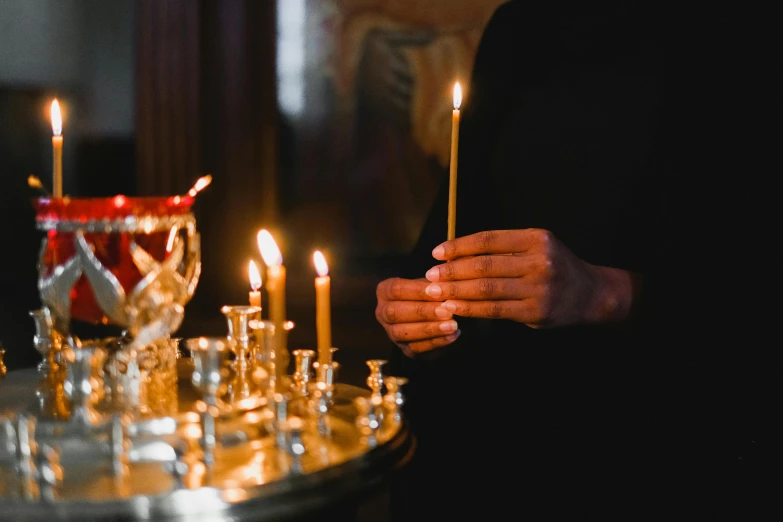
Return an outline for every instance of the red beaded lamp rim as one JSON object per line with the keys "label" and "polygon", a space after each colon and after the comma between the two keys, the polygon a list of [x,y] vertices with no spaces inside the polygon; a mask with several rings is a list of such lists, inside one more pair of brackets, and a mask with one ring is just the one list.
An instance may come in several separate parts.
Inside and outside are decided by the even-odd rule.
{"label": "red beaded lamp rim", "polygon": [[65,197],[59,198],[43,197],[34,199],[32,203],[35,210],[37,220],[63,220],[72,221],[113,220],[136,216],[170,216],[185,215],[189,213],[195,198],[187,195],[181,196],[149,197],[130,197],[122,195],[117,195],[112,197],[92,198],[79,198]]}

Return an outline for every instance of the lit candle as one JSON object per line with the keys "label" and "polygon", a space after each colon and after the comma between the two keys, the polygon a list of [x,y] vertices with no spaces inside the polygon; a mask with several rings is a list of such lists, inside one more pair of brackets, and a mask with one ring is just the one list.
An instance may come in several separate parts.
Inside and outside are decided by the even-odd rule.
{"label": "lit candle", "polygon": [[[257,235],[258,246],[267,268],[266,279],[266,287],[269,299],[269,320],[274,324],[275,332],[274,338],[275,342],[276,354],[282,358],[286,357],[286,314],[285,295],[286,273],[285,267],[282,263],[282,255],[276,243],[270,233],[266,230],[260,230]],[[287,366],[280,370],[287,370]]]}
{"label": "lit candle", "polygon": [[316,316],[317,336],[318,364],[327,364],[331,363],[331,342],[330,283],[330,278],[328,274],[328,266],[323,254],[319,251],[315,251],[313,257],[315,267],[318,275],[315,279],[316,301]]}
{"label": "lit candle", "polygon": [[53,197],[57,198],[62,197],[62,150],[63,145],[62,126],[62,118],[59,103],[55,98],[51,105],[51,121],[53,133],[52,139],[53,153]]}
{"label": "lit candle", "polygon": [[451,143],[450,168],[449,187],[448,214],[448,230],[447,239],[451,240],[455,238],[456,230],[456,213],[457,179],[458,148],[460,113],[460,108],[462,100],[462,94],[460,85],[457,81],[454,86],[453,97],[452,128]]}
{"label": "lit candle", "polygon": [[262,308],[262,302],[260,289],[262,285],[262,280],[257,267],[253,260],[249,260],[249,278],[251,289],[249,293],[249,305],[255,307]]}

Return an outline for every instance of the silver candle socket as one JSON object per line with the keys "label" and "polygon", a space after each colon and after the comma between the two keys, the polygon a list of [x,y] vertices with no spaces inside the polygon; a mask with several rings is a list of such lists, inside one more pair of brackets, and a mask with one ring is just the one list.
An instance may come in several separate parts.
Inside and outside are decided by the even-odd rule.
{"label": "silver candle socket", "polygon": [[337,382],[338,376],[338,372],[340,365],[337,361],[332,361],[332,362],[323,364],[319,363],[315,363],[316,377],[317,382],[325,384],[327,386],[334,386]]}
{"label": "silver candle socket", "polygon": [[121,414],[117,414],[112,417],[109,427],[109,438],[111,447],[112,469],[115,477],[120,477],[125,475],[128,470],[128,452],[127,423],[127,418]]}
{"label": "silver candle socket", "polygon": [[228,343],[225,338],[207,337],[186,339],[186,345],[193,355],[194,361],[194,369],[191,379],[192,383],[202,394],[203,402],[214,406],[218,405],[218,394],[222,379],[221,371],[228,356]]}
{"label": "silver candle socket", "polygon": [[14,422],[12,417],[2,417],[0,420],[0,462],[11,462],[14,460],[16,453],[16,431],[14,427]]}
{"label": "silver candle socket", "polygon": [[234,353],[235,358],[231,365],[234,375],[228,386],[229,401],[234,403],[260,394],[253,380],[250,357],[252,349],[252,341],[250,324],[251,320],[257,320],[261,312],[260,307],[248,306],[226,306],[221,307],[221,312],[225,315],[228,326],[228,334],[227,338]]}
{"label": "silver candle socket", "polygon": [[316,382],[311,386],[309,403],[310,409],[316,420],[316,429],[320,436],[325,437],[331,435],[331,428],[329,424],[328,415],[331,403],[332,387],[320,382]]}
{"label": "silver candle socket", "polygon": [[281,449],[285,448],[287,443],[286,439],[286,435],[283,429],[284,424],[288,417],[288,405],[291,398],[290,393],[271,393],[270,398],[270,403],[273,415],[268,430],[274,433],[277,447]]}
{"label": "silver candle socket", "polygon": [[292,352],[295,359],[295,370],[293,376],[294,386],[297,392],[303,395],[307,395],[307,386],[310,381],[312,374],[312,370],[311,370],[313,358],[315,357],[315,350],[297,349]]}
{"label": "silver candle socket", "polygon": [[55,331],[52,317],[48,308],[45,307],[40,309],[30,311],[29,315],[33,318],[35,329],[33,340],[34,347],[42,357],[42,361],[37,366],[38,371],[45,374],[51,370],[51,361],[54,355],[51,351],[58,350],[61,346],[60,335]]}
{"label": "silver candle socket", "polygon": [[387,362],[386,360],[376,359],[367,360],[366,363],[370,369],[370,373],[367,378],[366,383],[371,390],[373,396],[381,397],[383,392],[383,373],[382,368]]}
{"label": "silver candle socket", "polygon": [[189,354],[183,354],[181,348],[182,338],[176,337],[170,337],[167,341],[169,345],[174,351],[177,360],[183,357],[189,357]]}
{"label": "silver candle socket", "polygon": [[204,402],[199,402],[196,407],[200,419],[201,435],[199,442],[203,453],[202,460],[207,470],[211,470],[215,462],[215,457],[214,452],[217,442],[216,424],[219,413],[217,406],[211,405]]}
{"label": "silver candle socket", "polygon": [[279,393],[285,392],[290,384],[286,375],[288,366],[288,352],[283,348],[279,348],[281,341],[280,335],[284,339],[287,331],[292,329],[294,325],[291,321],[284,323],[285,332],[277,332],[273,322],[259,319],[250,321],[255,340],[254,353],[254,364],[263,366],[267,373],[266,388]]}
{"label": "silver candle socket", "polygon": [[[270,321],[259,319],[252,319],[249,324],[252,333],[251,338],[252,345],[251,352],[251,359],[255,370],[264,369],[265,378],[261,387],[263,393],[268,387],[274,387],[275,378],[274,355],[273,349],[274,345],[272,338],[274,334],[274,324]],[[259,379],[255,378],[257,384]]]}
{"label": "silver candle socket", "polygon": [[34,489],[35,467],[33,449],[35,447],[34,434],[34,426],[35,420],[22,413],[16,415],[14,428],[15,434],[15,469],[20,482],[20,491],[24,499],[31,500],[34,498]]}
{"label": "silver candle socket", "polygon": [[227,338],[238,358],[241,354],[246,360],[249,355],[251,346],[251,334],[250,321],[257,318],[261,312],[260,307],[237,305],[232,306],[226,305],[220,309],[226,318],[228,327],[228,334]]}
{"label": "silver candle socket", "polygon": [[55,502],[55,491],[62,481],[62,469],[60,466],[60,459],[59,450],[47,444],[39,444],[35,457],[36,467],[35,473],[38,489],[39,499],[43,502]]}
{"label": "silver candle socket", "polygon": [[187,454],[188,453],[187,448],[184,444],[173,444],[174,457],[171,461],[167,462],[165,466],[166,471],[170,474],[174,482],[174,489],[185,489],[186,485],[185,480],[189,471],[189,466],[186,460]]}
{"label": "silver candle socket", "polygon": [[405,399],[402,392],[402,388],[408,381],[406,377],[386,376],[384,381],[387,391],[383,399],[386,410],[389,414],[388,419],[395,423],[402,422],[402,408]]}
{"label": "silver candle socket", "polygon": [[377,434],[381,424],[380,408],[382,407],[382,399],[378,396],[372,396],[369,398],[360,396],[354,398],[353,402],[357,412],[356,424],[362,436],[363,443],[371,447],[376,446],[378,441]]}
{"label": "silver candle socket", "polygon": [[290,471],[293,473],[302,473],[302,458],[306,451],[302,437],[302,433],[304,426],[304,422],[302,418],[297,416],[292,416],[282,423],[280,427],[282,432],[284,432],[286,441],[286,450],[291,458],[291,466]]}
{"label": "silver candle socket", "polygon": [[70,402],[71,410],[69,422],[73,426],[85,428],[96,425],[102,419],[102,415],[95,409],[92,396],[94,391],[92,382],[93,378],[99,378],[102,382],[103,366],[106,352],[100,346],[86,344],[82,346],[70,348],[66,377],[63,388],[66,396]]}

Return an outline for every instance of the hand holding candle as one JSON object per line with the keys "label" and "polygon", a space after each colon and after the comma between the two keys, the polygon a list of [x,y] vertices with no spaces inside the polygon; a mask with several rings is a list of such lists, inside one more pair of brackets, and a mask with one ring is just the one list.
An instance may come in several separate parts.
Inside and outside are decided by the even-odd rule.
{"label": "hand holding candle", "polygon": [[330,278],[328,275],[328,266],[324,257],[320,251],[315,251],[313,257],[316,270],[318,276],[315,280],[316,300],[316,315],[317,337],[318,359],[318,364],[327,364],[331,363],[331,335],[330,302]]}
{"label": "hand holding candle", "polygon": [[62,153],[63,147],[62,124],[62,119],[61,112],[58,100],[54,99],[51,105],[51,121],[53,133],[52,139],[53,153],[53,197],[58,198],[62,197]]}
{"label": "hand holding candle", "polygon": [[262,286],[262,280],[256,264],[251,260],[249,263],[249,277],[251,289],[249,293],[249,305],[262,308],[262,302],[260,290]]}
{"label": "hand holding candle", "polygon": [[455,237],[456,231],[456,208],[457,186],[458,145],[459,134],[460,108],[462,101],[462,94],[460,85],[457,81],[454,86],[453,99],[452,128],[450,163],[449,193],[448,208],[448,228],[447,239],[452,241]]}

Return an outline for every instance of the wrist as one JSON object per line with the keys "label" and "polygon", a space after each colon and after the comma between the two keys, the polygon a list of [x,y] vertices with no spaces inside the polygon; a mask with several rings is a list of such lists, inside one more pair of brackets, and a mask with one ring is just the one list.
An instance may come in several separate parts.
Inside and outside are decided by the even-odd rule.
{"label": "wrist", "polygon": [[605,323],[626,321],[631,317],[634,306],[642,281],[641,275],[625,270],[616,268],[597,266],[593,266],[596,277],[592,302],[588,309],[586,320],[589,323]]}

